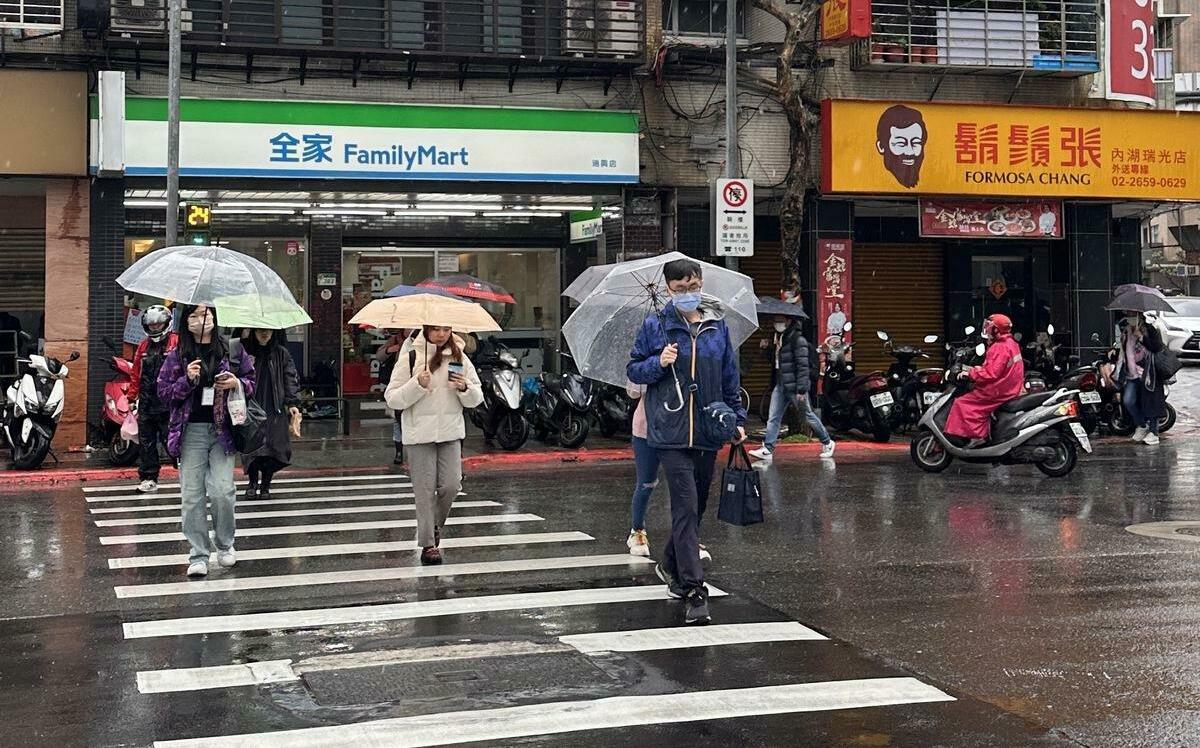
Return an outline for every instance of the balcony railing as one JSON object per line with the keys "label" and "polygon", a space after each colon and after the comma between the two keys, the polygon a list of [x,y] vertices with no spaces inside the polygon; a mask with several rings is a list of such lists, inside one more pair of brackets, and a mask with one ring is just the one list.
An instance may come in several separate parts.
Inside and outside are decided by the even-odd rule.
{"label": "balcony railing", "polygon": [[[184,0],[183,33],[185,46],[257,50],[338,51],[376,54],[421,52],[459,57],[478,55],[566,59],[575,58],[640,59],[643,53],[643,0]],[[112,36],[165,39],[165,0],[112,0]]]}
{"label": "balcony railing", "polygon": [[1083,75],[1099,71],[1099,15],[1096,0],[875,0],[872,5],[872,38],[855,49],[856,66],[884,69],[942,66],[949,72],[1005,72],[1019,70],[1061,75]]}
{"label": "balcony railing", "polygon": [[0,29],[19,29],[35,31],[59,30],[63,28],[63,7],[62,0],[0,0]]}

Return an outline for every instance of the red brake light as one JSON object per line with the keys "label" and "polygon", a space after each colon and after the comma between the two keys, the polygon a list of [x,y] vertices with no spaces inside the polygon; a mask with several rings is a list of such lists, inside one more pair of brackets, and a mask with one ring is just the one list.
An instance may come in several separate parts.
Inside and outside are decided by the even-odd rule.
{"label": "red brake light", "polygon": [[944,376],[943,372],[939,370],[940,371],[929,372],[921,376],[921,384],[932,385],[940,385],[944,380]]}
{"label": "red brake light", "polygon": [[1086,373],[1081,378],[1080,383],[1080,387],[1082,390],[1089,391],[1095,390],[1098,386],[1098,377],[1093,373]]}

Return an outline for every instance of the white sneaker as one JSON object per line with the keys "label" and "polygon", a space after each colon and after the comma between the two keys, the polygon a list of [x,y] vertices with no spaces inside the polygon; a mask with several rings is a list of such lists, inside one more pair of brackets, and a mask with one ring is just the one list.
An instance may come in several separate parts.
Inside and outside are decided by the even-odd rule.
{"label": "white sneaker", "polygon": [[219,567],[228,568],[233,567],[236,563],[236,551],[231,547],[228,551],[218,551],[217,558]]}
{"label": "white sneaker", "polygon": [[157,481],[149,480],[143,480],[138,484],[137,491],[140,493],[155,493],[158,489]]}
{"label": "white sneaker", "polygon": [[707,569],[712,564],[712,557],[707,548],[702,543],[699,547],[699,559],[701,562],[703,568]]}
{"label": "white sneaker", "polygon": [[189,565],[187,572],[187,577],[205,577],[208,573],[208,565],[206,561],[198,561]]}
{"label": "white sneaker", "polygon": [[823,445],[819,456],[822,458],[833,458],[836,447],[836,444],[833,440]]}
{"label": "white sneaker", "polygon": [[769,462],[773,459],[773,451],[764,446],[749,452],[750,457]]}
{"label": "white sneaker", "polygon": [[1138,427],[1134,432],[1131,438],[1132,442],[1141,442],[1146,439],[1149,433],[1148,428],[1144,427]]}
{"label": "white sneaker", "polygon": [[627,546],[631,555],[643,557],[650,557],[650,552],[648,542],[648,538],[645,530],[631,530],[627,542]]}
{"label": "white sneaker", "polygon": [[1158,445],[1161,441],[1159,436],[1152,433],[1148,433],[1142,441],[1145,445]]}

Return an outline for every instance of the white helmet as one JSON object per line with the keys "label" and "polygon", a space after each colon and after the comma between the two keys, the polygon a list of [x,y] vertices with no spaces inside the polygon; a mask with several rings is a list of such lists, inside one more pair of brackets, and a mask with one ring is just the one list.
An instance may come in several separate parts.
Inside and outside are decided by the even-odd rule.
{"label": "white helmet", "polygon": [[152,305],[141,314],[141,322],[143,329],[149,338],[155,342],[161,342],[169,335],[173,316],[169,309],[161,305]]}

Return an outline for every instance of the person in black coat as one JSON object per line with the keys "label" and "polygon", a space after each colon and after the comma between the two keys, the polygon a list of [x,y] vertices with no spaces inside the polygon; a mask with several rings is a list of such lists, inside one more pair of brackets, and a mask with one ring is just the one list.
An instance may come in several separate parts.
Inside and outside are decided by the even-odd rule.
{"label": "person in black coat", "polygon": [[281,330],[252,330],[244,338],[245,350],[255,358],[256,385],[253,397],[264,410],[266,418],[259,431],[258,443],[242,455],[244,469],[249,479],[246,499],[269,499],[271,479],[280,470],[290,464],[292,456],[290,436],[298,436],[301,417],[299,409],[299,377],[292,357],[286,346],[286,334]]}
{"label": "person in black coat", "polygon": [[764,352],[773,365],[773,388],[766,430],[762,447],[749,453],[754,457],[766,461],[772,460],[786,408],[794,405],[804,415],[814,434],[822,444],[821,457],[833,457],[835,444],[811,405],[809,394],[818,362],[815,350],[804,337],[798,318],[777,315],[774,319],[774,334],[770,340],[764,340],[762,344]]}

